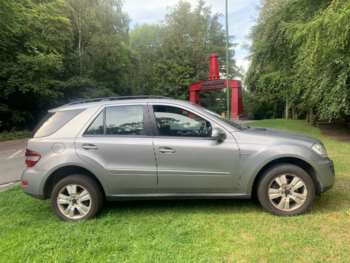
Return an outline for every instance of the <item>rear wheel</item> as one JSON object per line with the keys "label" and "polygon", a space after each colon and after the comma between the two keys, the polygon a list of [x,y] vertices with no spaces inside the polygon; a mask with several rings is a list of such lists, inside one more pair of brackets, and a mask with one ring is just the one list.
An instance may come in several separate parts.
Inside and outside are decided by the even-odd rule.
{"label": "rear wheel", "polygon": [[315,187],[312,179],[306,171],[297,166],[289,164],[282,164],[273,167],[266,172],[260,182],[258,188],[258,198],[261,205],[268,211],[274,214],[284,216],[291,216],[301,214],[310,209],[313,203],[315,196]]}
{"label": "rear wheel", "polygon": [[99,212],[103,205],[103,194],[97,182],[89,177],[84,175],[72,175],[64,178],[55,185],[51,197],[51,201],[54,212],[61,219],[67,221],[75,221],[89,219],[95,216]]}

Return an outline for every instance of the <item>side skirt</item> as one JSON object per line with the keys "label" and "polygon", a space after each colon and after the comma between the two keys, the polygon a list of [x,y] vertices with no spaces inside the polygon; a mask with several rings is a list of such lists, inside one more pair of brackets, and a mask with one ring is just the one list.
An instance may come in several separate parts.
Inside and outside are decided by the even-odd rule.
{"label": "side skirt", "polygon": [[116,195],[108,196],[105,198],[109,201],[113,201],[134,200],[142,200],[163,199],[167,200],[186,199],[250,199],[251,197],[250,195],[244,194],[219,193],[194,193],[190,194],[184,193],[152,193],[148,194],[120,194]]}

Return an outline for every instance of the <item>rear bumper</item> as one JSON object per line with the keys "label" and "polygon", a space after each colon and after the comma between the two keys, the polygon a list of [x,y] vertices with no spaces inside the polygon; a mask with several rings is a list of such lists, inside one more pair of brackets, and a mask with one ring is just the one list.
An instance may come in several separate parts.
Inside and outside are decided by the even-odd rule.
{"label": "rear bumper", "polygon": [[42,185],[44,174],[44,173],[33,168],[28,168],[24,170],[22,174],[21,179],[22,182],[26,182],[26,185],[25,185],[21,183],[21,186],[24,192],[29,195],[36,198],[41,199],[45,199],[44,193]]}
{"label": "rear bumper", "polygon": [[330,189],[334,185],[335,179],[335,173],[333,161],[327,158],[328,159],[324,159],[317,162],[317,169],[316,174],[319,184],[319,189],[321,193],[326,191]]}

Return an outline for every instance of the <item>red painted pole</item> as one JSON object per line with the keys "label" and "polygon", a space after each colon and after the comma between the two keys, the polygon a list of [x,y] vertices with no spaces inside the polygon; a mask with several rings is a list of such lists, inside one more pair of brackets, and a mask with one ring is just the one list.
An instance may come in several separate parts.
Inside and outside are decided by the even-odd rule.
{"label": "red painted pole", "polygon": [[190,102],[194,103],[195,104],[200,104],[200,96],[201,84],[202,86],[201,82],[197,82],[190,85],[189,90],[189,98]]}
{"label": "red painted pole", "polygon": [[209,75],[208,79],[211,80],[220,80],[219,70],[218,59],[218,55],[214,53],[210,55],[210,62]]}
{"label": "red painted pole", "polygon": [[231,90],[231,118],[235,120],[238,120],[240,116],[243,112],[243,108],[241,92],[241,84],[239,81],[235,80],[234,80],[229,81],[229,82]]}
{"label": "red painted pole", "polygon": [[197,104],[196,101],[196,91],[191,90],[189,93],[191,94],[189,94],[190,96],[190,102],[196,104]]}

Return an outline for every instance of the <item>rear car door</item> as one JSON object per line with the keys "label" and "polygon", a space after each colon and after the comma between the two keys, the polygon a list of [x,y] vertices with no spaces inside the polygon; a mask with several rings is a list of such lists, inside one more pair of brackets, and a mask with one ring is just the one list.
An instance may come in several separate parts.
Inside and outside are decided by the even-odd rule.
{"label": "rear car door", "polygon": [[211,138],[211,130],[218,125],[193,112],[180,106],[172,105],[153,104],[149,107],[150,114],[153,118],[156,135],[153,142],[157,161],[158,173],[158,187],[160,192],[165,193],[234,193],[238,188],[238,184],[239,180],[238,175],[239,149],[233,137],[230,133],[226,132],[226,140],[221,143],[219,143]]}
{"label": "rear car door", "polygon": [[124,194],[139,194],[152,192],[156,189],[157,183],[156,165],[153,147],[152,138],[149,133],[146,111],[147,107],[141,104],[129,105],[107,106],[94,119],[81,137],[76,140],[76,149],[79,156],[85,161],[102,167],[108,175],[108,187],[111,195]]}

